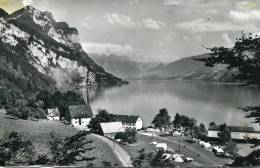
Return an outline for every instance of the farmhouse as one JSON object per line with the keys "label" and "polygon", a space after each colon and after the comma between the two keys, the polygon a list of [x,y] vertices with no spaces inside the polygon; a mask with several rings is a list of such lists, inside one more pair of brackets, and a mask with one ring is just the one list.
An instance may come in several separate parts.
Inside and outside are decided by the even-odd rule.
{"label": "farmhouse", "polygon": [[114,113],[113,118],[117,121],[123,122],[122,123],[125,128],[130,128],[138,130],[142,129],[143,125],[143,121],[140,116],[128,115],[115,115]]}
{"label": "farmhouse", "polygon": [[[260,132],[255,130],[253,127],[247,127],[231,126],[227,126],[231,133],[231,138],[234,140],[240,141],[244,141],[246,138],[253,139],[259,139],[260,141]],[[215,127],[208,129],[208,135],[207,135],[209,139],[218,139],[218,132],[220,131],[220,127],[219,126],[215,126]]]}
{"label": "farmhouse", "polygon": [[50,120],[60,120],[60,113],[57,107],[55,108],[47,109],[48,114],[47,115],[47,119]]}
{"label": "farmhouse", "polygon": [[121,132],[125,132],[125,129],[122,123],[123,122],[108,122],[106,123],[100,123],[101,128],[104,135],[105,136],[112,138],[114,138],[115,134]]}
{"label": "farmhouse", "polygon": [[69,106],[69,111],[71,119],[71,125],[80,129],[86,129],[89,124],[90,121],[93,116],[93,114],[90,106],[86,104],[87,105],[73,105]]}

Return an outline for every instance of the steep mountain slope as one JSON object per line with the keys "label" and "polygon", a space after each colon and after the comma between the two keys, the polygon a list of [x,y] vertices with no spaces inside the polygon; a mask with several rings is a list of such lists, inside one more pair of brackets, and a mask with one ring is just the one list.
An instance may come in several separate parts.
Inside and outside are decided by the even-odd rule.
{"label": "steep mountain slope", "polygon": [[63,87],[77,82],[81,86],[92,86],[101,83],[117,84],[122,82],[122,80],[108,73],[101,67],[94,62],[84,51],[79,43],[78,31],[74,28],[69,27],[65,22],[56,22],[50,12],[42,12],[32,7],[28,6],[9,15],[2,14],[0,20],[0,29],[1,33],[0,35],[2,47],[10,53],[23,56],[27,58],[28,63],[44,76],[51,77],[56,83],[56,87]]}
{"label": "steep mountain slope", "polygon": [[205,63],[196,60],[194,59],[205,58],[209,55],[207,54],[201,54],[203,55],[194,56],[186,58],[181,59],[163,66],[164,65],[160,65],[152,69],[147,73],[144,76],[145,79],[178,79],[197,80],[201,80],[220,81],[231,81],[232,79],[231,73],[222,65],[219,65],[213,68],[207,67],[203,64]]}
{"label": "steep mountain slope", "polygon": [[157,66],[161,63],[158,62],[151,62],[145,63],[133,61],[128,58],[129,57],[123,56],[117,56],[113,55],[107,56],[101,56],[93,54],[90,55],[90,56],[96,63],[100,65],[107,71],[120,77],[124,79],[137,79],[141,78],[143,73],[147,72],[148,70]]}

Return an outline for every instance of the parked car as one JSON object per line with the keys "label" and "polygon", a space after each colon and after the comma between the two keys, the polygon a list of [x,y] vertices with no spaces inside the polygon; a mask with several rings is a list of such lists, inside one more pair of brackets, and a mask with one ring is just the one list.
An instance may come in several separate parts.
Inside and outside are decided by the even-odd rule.
{"label": "parked car", "polygon": [[193,162],[194,159],[189,157],[186,157],[184,160],[184,162]]}
{"label": "parked car", "polygon": [[165,154],[162,155],[161,160],[166,161],[167,160],[171,160],[172,159],[172,155],[170,154],[165,153]]}

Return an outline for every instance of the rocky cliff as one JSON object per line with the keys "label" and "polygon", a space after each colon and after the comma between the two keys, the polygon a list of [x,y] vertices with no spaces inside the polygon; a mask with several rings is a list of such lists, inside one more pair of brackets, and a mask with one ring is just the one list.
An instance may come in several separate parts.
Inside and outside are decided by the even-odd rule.
{"label": "rocky cliff", "polygon": [[118,84],[122,83],[122,80],[106,72],[103,68],[98,65],[85,53],[80,44],[78,30],[69,26],[66,22],[56,22],[50,12],[42,12],[32,7],[27,7],[19,10],[9,15],[1,10],[0,15],[0,46],[11,53],[22,56],[27,59],[29,64],[33,66],[38,72],[53,79],[56,83],[56,87],[63,87],[67,85],[72,85],[76,83],[79,86],[93,86],[100,83],[103,84]]}

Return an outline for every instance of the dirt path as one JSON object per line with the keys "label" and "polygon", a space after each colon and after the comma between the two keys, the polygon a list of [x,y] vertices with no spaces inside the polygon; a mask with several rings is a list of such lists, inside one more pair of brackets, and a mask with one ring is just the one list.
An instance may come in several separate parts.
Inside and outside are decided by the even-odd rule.
{"label": "dirt path", "polygon": [[121,163],[123,167],[132,167],[130,158],[131,158],[127,152],[119,145],[111,140],[107,138],[96,134],[91,134],[94,136],[100,139],[106,143],[107,143],[107,144],[114,152],[117,157]]}

